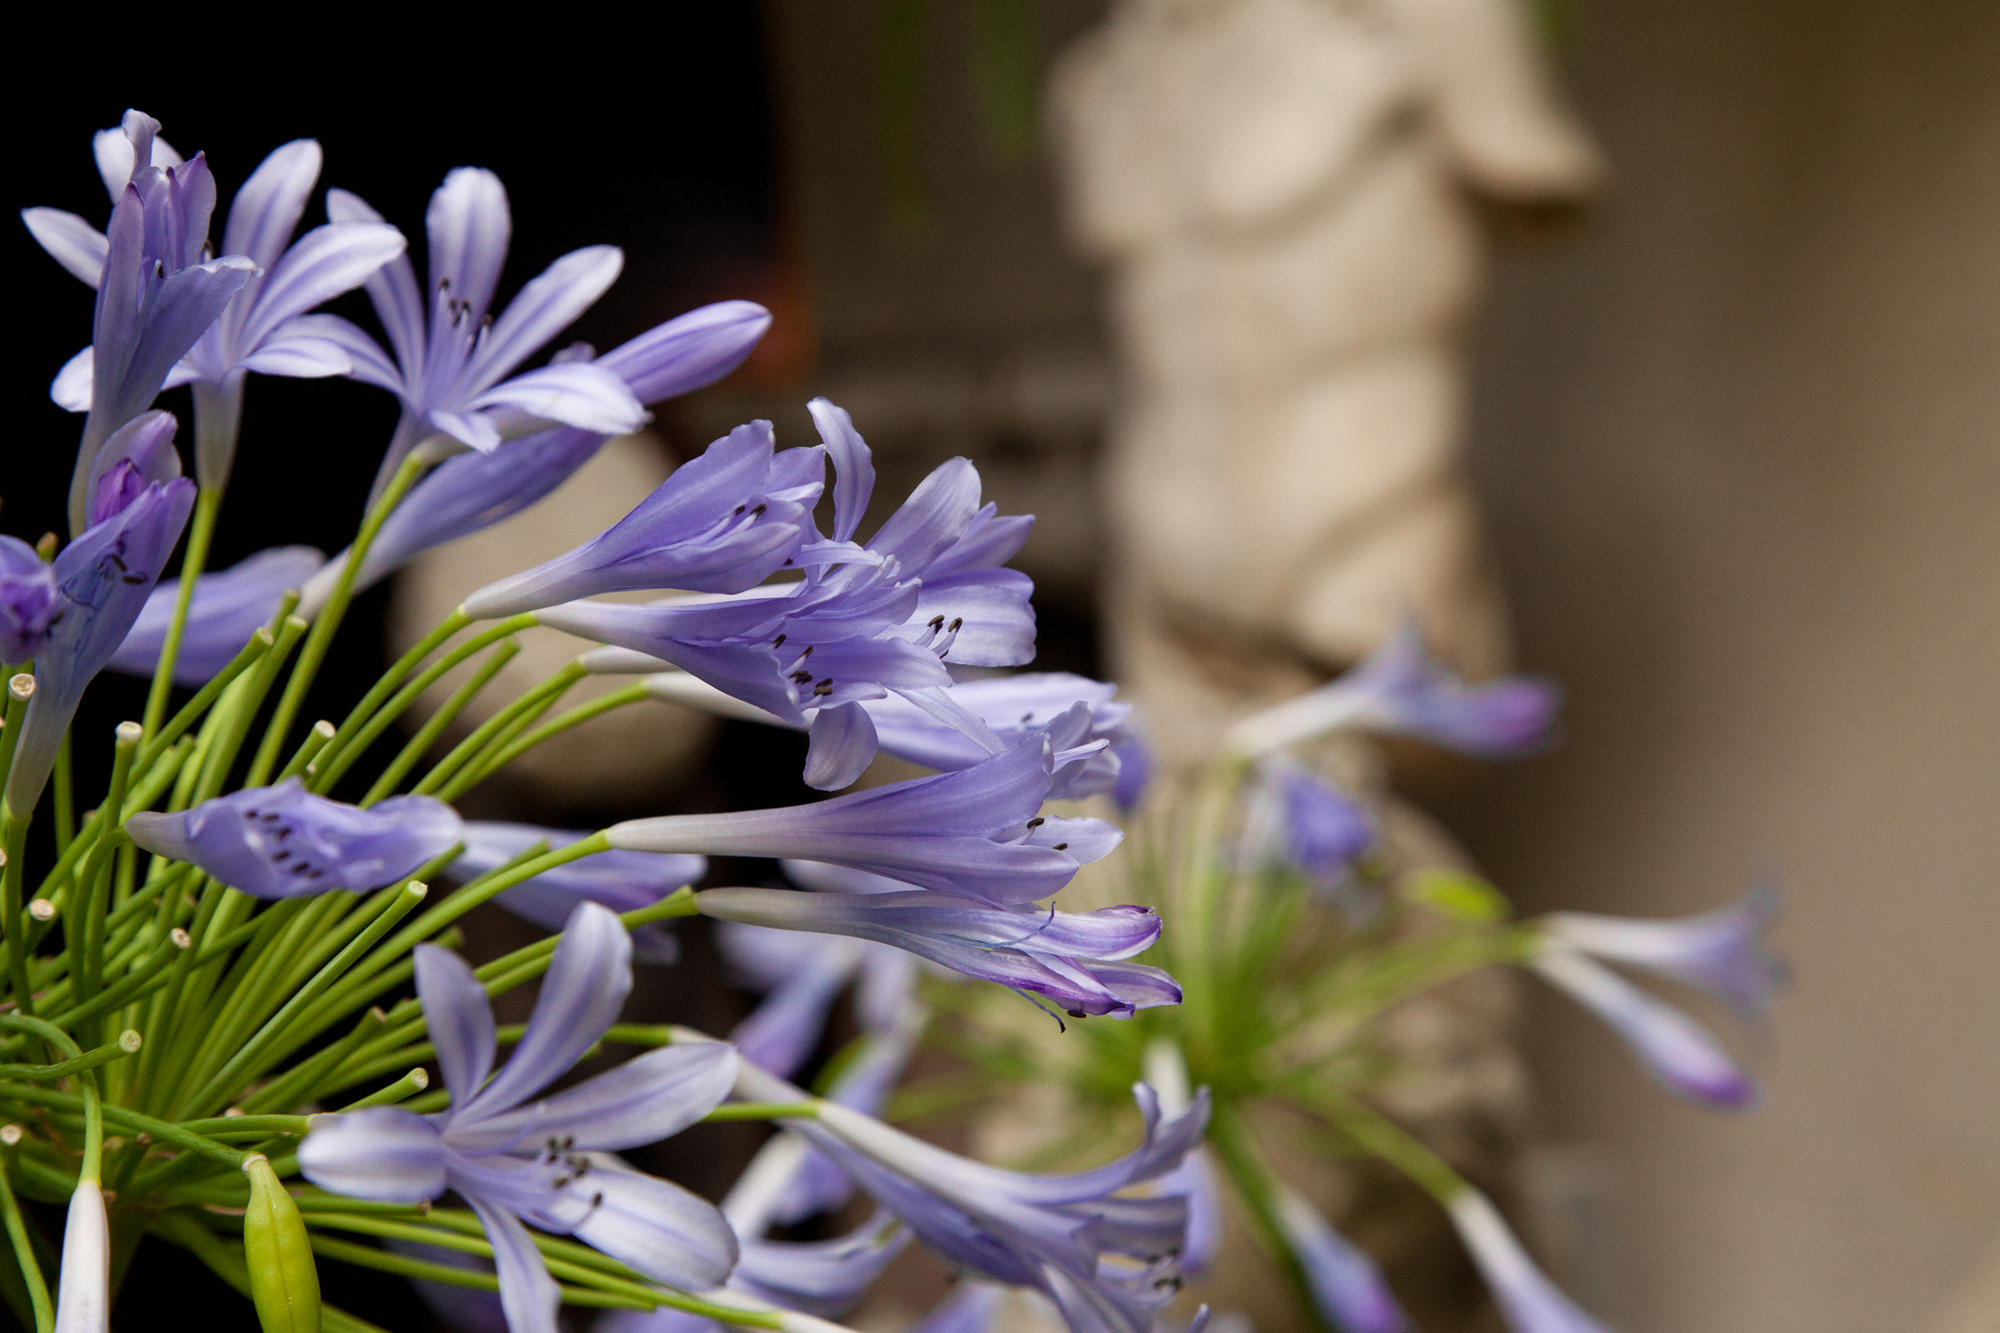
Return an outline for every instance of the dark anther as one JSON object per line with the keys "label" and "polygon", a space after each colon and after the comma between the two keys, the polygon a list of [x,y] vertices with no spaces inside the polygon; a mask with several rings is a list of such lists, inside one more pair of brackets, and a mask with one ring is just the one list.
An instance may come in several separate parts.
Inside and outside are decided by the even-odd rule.
{"label": "dark anther", "polygon": [[797,670],[790,674],[790,679],[796,684],[803,686],[812,681],[812,675],[809,671]]}
{"label": "dark anther", "polygon": [[1074,1009],[1070,1009],[1066,1011],[1071,1018],[1081,1019],[1089,1016],[1085,1011]]}
{"label": "dark anther", "polygon": [[789,636],[782,632],[777,635],[772,644],[774,650],[783,646]]}
{"label": "dark anther", "polygon": [[1027,821],[1026,827],[1031,830],[1039,827],[1046,822],[1045,817],[1037,816]]}
{"label": "dark anther", "polygon": [[833,688],[831,681],[823,681],[814,686],[813,693],[814,698],[823,698],[831,695]]}
{"label": "dark anther", "polygon": [[732,511],[732,516],[740,516],[746,512],[747,506],[740,504]]}
{"label": "dark anther", "polygon": [[928,623],[928,627],[934,632],[942,629],[945,622],[945,618],[942,614],[938,614],[931,619]]}
{"label": "dark anther", "polygon": [[750,512],[752,517],[762,517],[768,510],[767,504],[760,502],[752,508]]}
{"label": "dark anther", "polygon": [[799,659],[801,663],[813,653],[814,645],[808,645],[801,653]]}
{"label": "dark anther", "polygon": [[962,629],[964,622],[963,617],[954,617],[949,623],[948,627],[949,631],[955,633]]}
{"label": "dark anther", "polygon": [[1052,849],[1060,852],[1068,849],[1069,843],[1065,841],[1053,845]]}

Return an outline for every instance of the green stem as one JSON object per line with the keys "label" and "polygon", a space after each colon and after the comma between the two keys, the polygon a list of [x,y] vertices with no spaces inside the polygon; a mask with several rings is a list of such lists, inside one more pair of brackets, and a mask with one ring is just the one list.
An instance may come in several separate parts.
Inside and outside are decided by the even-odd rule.
{"label": "green stem", "polygon": [[19,1269],[27,1289],[37,1333],[49,1333],[53,1326],[53,1310],[46,1281],[37,1258],[27,1226],[11,1185],[14,1150],[21,1133],[20,1126],[10,1125],[0,1128],[0,1135],[12,1135],[0,1160],[0,1213]]}
{"label": "green stem", "polygon": [[474,730],[439,762],[413,789],[417,794],[437,794],[450,787],[455,798],[471,785],[453,782],[463,773],[477,773],[477,761],[488,748],[502,741],[517,726],[553,706],[563,693],[589,673],[573,661],[536,686]]}
{"label": "green stem", "polygon": [[594,718],[628,705],[646,700],[650,697],[644,684],[633,684],[578,705],[498,748],[495,754],[477,764],[475,771],[462,775],[447,788],[446,799],[450,799],[506,767],[523,754],[553,738]]}
{"label": "green stem", "polygon": [[398,789],[418,762],[429,752],[446,730],[486,687],[503,667],[520,652],[520,645],[514,641],[501,644],[418,730],[380,775],[360,801],[362,806],[372,806]]}
{"label": "green stem", "polygon": [[33,1011],[33,997],[27,969],[24,934],[22,883],[28,819],[18,816],[0,799],[0,866],[0,933],[4,933],[7,978],[16,1006],[25,1014]]}
{"label": "green stem", "polygon": [[181,569],[173,617],[169,624],[151,683],[143,717],[143,725],[148,732],[156,731],[165,713],[173,682],[173,676],[196,584],[206,564],[222,499],[222,491],[202,486],[197,495]]}
{"label": "green stem", "polygon": [[1212,1114],[1207,1138],[1247,1207],[1255,1233],[1268,1258],[1282,1269],[1289,1284],[1294,1288],[1299,1309],[1308,1312],[1316,1327],[1327,1333],[1335,1333],[1319,1310],[1318,1301],[1301,1261],[1280,1222],[1277,1186],[1268,1168],[1255,1151],[1251,1135],[1232,1107],[1218,1103]]}

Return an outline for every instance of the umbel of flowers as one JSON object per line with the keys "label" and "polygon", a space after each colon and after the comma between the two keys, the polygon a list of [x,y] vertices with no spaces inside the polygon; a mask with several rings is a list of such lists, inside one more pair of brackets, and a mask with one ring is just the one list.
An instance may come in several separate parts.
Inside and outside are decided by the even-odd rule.
{"label": "umbel of flowers", "polygon": [[[0,658],[8,676],[0,738],[0,1268],[12,1318],[41,1333],[107,1329],[122,1274],[139,1245],[175,1247],[246,1296],[267,1330],[369,1329],[320,1290],[320,1257],[471,1290],[519,1333],[550,1333],[564,1302],[649,1326],[826,1330],[912,1237],[971,1278],[1040,1292],[1078,1333],[1148,1333],[1176,1286],[1190,1197],[1171,1185],[1206,1129],[1205,1094],[1137,1087],[1136,1149],[1077,1175],[1034,1175],[977,1164],[894,1130],[873,1115],[915,1038],[914,962],[1011,989],[1060,1015],[1126,1017],[1181,997],[1169,974],[1134,960],[1161,932],[1148,908],[1060,911],[1050,900],[1120,839],[1113,826],[1048,805],[1135,785],[1142,767],[1111,687],[1067,675],[992,676],[1033,657],[1030,581],[1006,566],[1030,525],[983,502],[976,470],[953,459],[871,525],[871,455],[844,411],[815,401],[818,443],[781,447],[764,421],[719,438],[610,528],[554,560],[479,589],[332,719],[303,712],[353,594],[416,555],[533,505],[657,402],[713,382],[743,360],[769,323],[760,307],[732,301],[679,316],[607,352],[550,346],[619,274],[620,252],[598,245],[561,257],[502,300],[510,212],[499,179],[473,167],[447,173],[425,216],[421,266],[401,231],[351,193],[327,191],[324,222],[301,231],[322,167],[316,143],[285,144],[236,187],[217,234],[218,187],[203,156],[182,157],[136,110],[94,144],[110,209],[25,212],[35,239],[95,293],[91,346],[61,366],[52,397],[82,417],[65,540],[0,537]],[[879,751],[918,761],[933,775],[765,810],[659,815],[590,831],[470,822],[452,804],[550,736],[657,698],[690,700],[807,733],[804,783],[827,793],[850,786]],[[221,571],[206,569],[238,450],[262,447],[254,381],[267,375],[352,380],[394,397],[395,423],[350,549],[275,548]],[[722,921],[745,968],[785,950],[815,990],[725,1041],[618,1021],[636,966],[673,959],[672,922],[699,913]],[[617,1156],[713,1119],[783,1127],[719,1207]],[[499,709],[438,758],[436,744],[535,624],[581,635],[580,659]],[[820,1096],[786,1081],[818,1037],[813,1002],[864,976],[863,1043]],[[151,677],[143,715],[107,737],[71,732],[81,696],[107,669]],[[460,921],[488,901],[548,928],[542,941],[475,967],[457,953]],[[833,1242],[770,1240],[769,1229],[859,1188],[879,1211]],[[782,859],[798,889],[742,884],[695,891],[711,854]],[[450,700],[406,741],[393,728],[431,685],[458,672]],[[640,672],[628,689],[566,708],[570,688],[594,670]],[[109,747],[107,788],[78,792],[70,756]],[[492,998],[540,982],[526,1025],[498,1026]],[[374,332],[317,308],[358,287],[374,306]],[[573,1082],[570,1070],[599,1048],[629,1057]],[[191,422],[154,405],[176,385],[191,388]],[[66,1208],[56,1272],[47,1227]],[[638,590],[652,603],[589,601]]]}

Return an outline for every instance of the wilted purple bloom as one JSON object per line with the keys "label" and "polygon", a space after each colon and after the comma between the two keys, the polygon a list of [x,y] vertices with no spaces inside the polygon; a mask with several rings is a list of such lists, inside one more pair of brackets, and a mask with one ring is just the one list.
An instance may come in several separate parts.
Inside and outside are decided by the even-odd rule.
{"label": "wilted purple bloom", "polygon": [[1485,1195],[1467,1187],[1448,1203],[1449,1215],[1514,1333],[1607,1333],[1606,1328],[1571,1302],[1532,1262]]}
{"label": "wilted purple bloom", "polygon": [[459,842],[462,822],[450,806],[430,796],[399,796],[362,808],[308,793],[297,777],[274,786],[240,790],[178,812],[145,812],[129,817],[124,827],[135,843],[155,854],[194,864],[222,883],[257,898],[280,899],[339,889],[365,891],[390,885]]}
{"label": "wilted purple bloom", "polygon": [[626,517],[592,540],[535,568],[488,585],[467,598],[460,609],[475,619],[496,618],[604,593],[643,589],[733,593],[751,589],[792,559],[805,537],[801,522],[819,498],[824,464],[819,450],[776,451],[769,421],[758,421],[736,429],[678,468]]}
{"label": "wilted purple bloom", "polygon": [[1122,835],[1100,820],[1042,818],[1037,813],[1050,788],[1049,760],[1041,737],[1031,737],[1005,752],[965,770],[890,784],[805,805],[770,810],[658,817],[628,821],[605,830],[613,846],[633,850],[806,859],[850,866],[943,892],[978,898],[1001,907],[1039,901],[1062,889],[1080,866],[1109,852]]}
{"label": "wilted purple bloom", "polygon": [[1158,937],[1161,922],[1150,909],[1135,906],[1113,907],[1080,914],[1033,908],[1002,908],[983,901],[920,891],[864,895],[809,893],[759,888],[720,888],[697,895],[698,910],[713,918],[756,926],[851,937],[891,945],[975,979],[992,981],[1046,1000],[1072,1016],[1129,1015],[1138,1009],[1180,1002],[1180,989],[1161,969],[1121,961],[1148,948]]}
{"label": "wilted purple bloom", "polygon": [[53,567],[42,560],[35,549],[17,538],[0,535],[0,665],[21,666],[35,656],[46,642],[62,607]]}
{"label": "wilted purple bloom", "polygon": [[554,1095],[539,1096],[598,1042],[616,1018],[631,987],[630,941],[610,910],[589,902],[578,907],[561,936],[521,1041],[497,1074],[495,1024],[485,991],[465,962],[444,950],[422,944],[415,949],[417,990],[451,1102],[450,1109],[423,1117],[398,1107],[380,1107],[319,1119],[299,1148],[300,1170],[315,1184],[336,1194],[414,1204],[454,1190],[473,1209],[492,1244],[507,1318],[515,1333],[553,1333],[559,1293],[522,1222],[583,1241],[658,1283],[704,1291],[726,1279],[738,1258],[737,1238],[716,1208],[677,1186],[586,1155],[621,1150],[664,1139],[700,1119],[727,1095],[738,1064],[733,1050],[717,1042],[656,1049]]}
{"label": "wilted purple bloom", "polygon": [[[356,577],[356,588],[367,588],[423,552],[498,523],[544,499],[594,456],[610,436],[571,427],[556,427],[511,440],[491,453],[462,453],[447,459],[425,476],[384,522]],[[704,387],[737,368],[771,324],[769,312],[752,302],[728,301],[702,307],[671,320],[597,358],[596,364],[622,377],[641,403],[651,404]],[[302,607],[316,609],[332,586],[329,575],[308,588]],[[344,553],[328,567],[336,572],[344,562]]]}
{"label": "wilted purple bloom", "polygon": [[1691,1099],[1726,1109],[1746,1109],[1756,1098],[1756,1086],[1704,1029],[1680,1011],[1660,1001],[1573,948],[1547,939],[1528,964],[1542,977],[1589,1008],[1615,1031],[1668,1088]]}
{"label": "wilted purple bloom", "polygon": [[[110,147],[105,135],[98,136],[98,154],[114,203],[101,254],[81,219],[52,210],[28,210],[23,216],[33,233],[67,269],[88,281],[94,267],[97,293],[92,344],[59,372],[51,395],[65,406],[87,401],[88,412],[70,496],[71,531],[80,533],[88,523],[89,499],[105,467],[100,448],[119,429],[149,407],[176,364],[259,271],[254,260],[238,254],[212,259],[207,254],[208,227],[216,190],[202,156],[183,162],[169,150],[157,153],[158,122],[138,111],[127,111],[121,129],[124,149]],[[129,178],[114,178],[121,165]]]}
{"label": "wilted purple bloom", "polygon": [[[1120,1193],[1170,1172],[1200,1142],[1208,1117],[1208,1094],[1201,1089],[1186,1114],[1164,1120],[1150,1087],[1134,1088],[1145,1123],[1144,1140],[1132,1155],[1094,1170],[1067,1176],[1034,1176],[978,1164],[923,1142],[846,1108],[822,1102],[817,1117],[792,1126],[827,1154],[925,1243],[961,1271],[1039,1290],[1052,1299],[1074,1329],[1149,1333],[1154,1312],[1170,1300],[1178,1284],[1174,1264],[1187,1226],[1185,1199]],[[798,1095],[789,1085],[744,1065],[739,1075],[738,1094],[763,1100],[783,1100]]]}
{"label": "wilted purple bloom", "polygon": [[1761,945],[1761,935],[1775,912],[1776,898],[1768,889],[1760,889],[1739,903],[1704,914],[1673,920],[1652,920],[1567,912],[1550,914],[1539,923],[1546,936],[1597,958],[1638,966],[1704,990],[1732,1003],[1745,1016],[1759,1015],[1781,982],[1782,967]]}
{"label": "wilted purple bloom", "polygon": [[[560,929],[581,901],[596,902],[620,914],[648,907],[682,887],[701,880],[708,868],[704,857],[609,850],[566,863],[503,891],[494,901],[520,917],[551,930]],[[545,842],[552,849],[568,845],[585,835],[575,832],[515,823],[467,820],[462,829],[463,852],[450,868],[452,877],[464,881],[486,873]],[[678,943],[668,923],[654,922],[632,933],[635,955],[643,961],[669,964],[678,958]]]}
{"label": "wilted purple bloom", "polygon": [[1277,1221],[1304,1273],[1321,1317],[1343,1333],[1403,1333],[1411,1327],[1373,1259],[1351,1242],[1340,1236],[1311,1205],[1291,1190],[1280,1190],[1277,1202]]}
{"label": "wilted purple bloom", "polygon": [[[198,577],[175,664],[174,679],[177,684],[198,685],[208,681],[237,655],[259,628],[271,624],[286,592],[302,587],[326,560],[315,547],[289,546],[259,551],[227,570]],[[147,676],[153,672],[177,607],[179,579],[159,582],[109,665],[113,670]]]}
{"label": "wilted purple bloom", "polygon": [[193,505],[195,485],[179,477],[147,485],[118,511],[91,525],[56,555],[51,568],[61,602],[35,655],[36,690],[25,711],[6,785],[6,808],[24,817],[33,807],[53,767],[57,752],[86,686],[107,665],[139,615],[185,525]]}
{"label": "wilted purple bloom", "polygon": [[1327,732],[1352,727],[1419,738],[1466,754],[1506,758],[1536,751],[1549,743],[1561,700],[1560,690],[1549,681],[1516,675],[1477,685],[1467,685],[1426,657],[1419,627],[1409,620],[1373,657],[1329,684],[1244,719],[1231,730],[1231,742],[1239,752],[1252,755],[1266,753]]}
{"label": "wilted purple bloom", "polygon": [[[519,366],[596,302],[622,269],[622,251],[607,245],[572,251],[525,285],[508,306],[488,319],[512,231],[508,200],[497,176],[479,168],[458,168],[434,192],[426,215],[431,289],[422,290],[408,256],[397,256],[364,284],[388,337],[389,352],[352,324],[335,316],[320,316],[312,325],[315,334],[337,342],[353,362],[352,376],[397,394],[404,411],[377,478],[377,492],[409,452],[424,444],[492,452],[504,439],[554,424],[608,436],[630,432],[647,418],[640,401],[617,372],[584,360],[561,360],[515,375]],[[381,216],[353,194],[334,189],[326,199],[334,222],[381,223]]]}

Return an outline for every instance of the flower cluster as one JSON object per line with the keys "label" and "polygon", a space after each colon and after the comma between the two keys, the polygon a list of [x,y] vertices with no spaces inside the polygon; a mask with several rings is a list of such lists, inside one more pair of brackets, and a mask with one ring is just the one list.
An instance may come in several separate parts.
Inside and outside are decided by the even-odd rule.
{"label": "flower cluster", "polygon": [[[658,402],[719,380],[747,357],[770,322],[761,307],[730,301],[679,316],[601,355],[577,345],[541,355],[619,276],[621,252],[599,244],[561,257],[503,300],[510,204],[491,171],[453,169],[429,202],[422,277],[403,231],[349,192],[326,191],[324,223],[304,226],[325,162],[313,141],[281,146],[234,191],[215,246],[216,178],[135,110],[95,141],[110,217],[27,209],[32,235],[96,295],[92,345],[58,372],[50,396],[83,417],[65,543],[47,548],[0,536],[0,661],[13,671],[0,733],[0,962],[3,968],[0,1212],[70,1201],[54,1305],[32,1246],[17,1245],[23,1323],[76,1331],[105,1329],[131,1226],[174,1245],[250,1296],[267,1327],[362,1328],[321,1296],[315,1255],[491,1293],[515,1333],[552,1333],[566,1301],[673,1325],[829,1330],[912,1237],[967,1274],[1041,1293],[1075,1329],[1148,1333],[1175,1286],[1190,1202],[1170,1185],[1205,1128],[1201,1093],[1165,1112],[1140,1085],[1141,1147],[1109,1166],[1066,1176],[1030,1176],[977,1164],[890,1129],[876,1117],[925,1024],[919,970],[1001,985],[1062,1016],[1126,1018],[1181,999],[1169,974],[1135,960],[1162,932],[1150,908],[1059,909],[1050,901],[1121,838],[1112,824],[1050,804],[1138,790],[1146,770],[1127,709],[1107,684],[1062,674],[992,676],[1033,658],[1032,583],[1008,565],[1031,525],[985,501],[972,463],[947,461],[863,538],[875,467],[847,413],[816,399],[817,443],[781,448],[768,421],[716,439],[610,527],[555,559],[477,589],[333,721],[301,714],[354,594],[416,556],[534,505]],[[653,815],[591,830],[465,820],[456,802],[530,748],[609,710],[561,703],[578,680],[603,669],[645,673],[613,706],[673,698],[808,734],[797,781],[830,795],[781,808]],[[393,395],[398,412],[352,546],[334,555],[284,545],[212,572],[206,559],[239,449],[255,447],[257,376],[345,380]],[[733,959],[773,992],[730,1041],[619,1020],[636,964],[676,958],[675,921],[710,916]],[[772,1121],[780,1130],[719,1207],[617,1156],[716,1119]],[[85,689],[106,668],[152,678],[143,720],[118,728],[108,788],[78,816],[72,724]],[[516,635],[542,624],[582,637],[578,660],[433,759],[427,747],[492,682]],[[864,990],[862,1045],[821,1099],[791,1086],[850,981]],[[552,934],[476,968],[457,953],[459,920],[490,901]],[[858,1187],[881,1205],[878,1216],[834,1242],[774,1240],[770,1228],[845,1201]],[[430,685],[457,670],[470,677],[391,761],[374,749]],[[696,890],[714,856],[773,859],[768,879]],[[928,767],[933,774],[848,792],[879,752]],[[524,1027],[498,1026],[492,997],[541,978]],[[178,418],[155,401],[189,387],[193,475],[183,477]],[[373,306],[377,333],[320,307],[358,288]],[[640,1053],[559,1087],[600,1046]]]}

